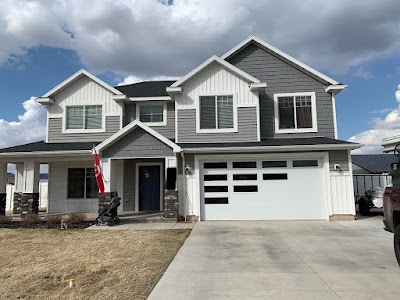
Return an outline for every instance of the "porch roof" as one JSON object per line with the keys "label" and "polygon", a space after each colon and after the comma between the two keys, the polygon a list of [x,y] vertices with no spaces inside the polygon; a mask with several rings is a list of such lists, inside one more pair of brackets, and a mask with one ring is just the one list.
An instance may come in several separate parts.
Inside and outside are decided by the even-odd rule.
{"label": "porch roof", "polygon": [[83,154],[86,153],[91,153],[93,146],[97,146],[100,142],[83,142],[61,143],[47,143],[44,141],[35,142],[11,147],[0,149],[0,157],[8,154],[29,153],[31,154],[36,153],[40,153],[44,154],[45,153],[63,152],[68,153],[66,152],[76,153],[78,152]]}

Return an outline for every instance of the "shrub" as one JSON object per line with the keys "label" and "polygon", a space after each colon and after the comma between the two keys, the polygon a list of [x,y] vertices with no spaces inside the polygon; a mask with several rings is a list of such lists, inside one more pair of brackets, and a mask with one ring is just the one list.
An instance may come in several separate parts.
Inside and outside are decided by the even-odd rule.
{"label": "shrub", "polygon": [[70,213],[68,216],[68,223],[71,224],[80,224],[84,223],[87,219],[87,218],[86,214],[80,213]]}
{"label": "shrub", "polygon": [[0,215],[0,224],[10,224],[12,222],[11,218],[6,216]]}
{"label": "shrub", "polygon": [[51,216],[48,216],[46,219],[46,223],[49,224],[61,224],[61,219],[62,221],[63,217],[62,215],[55,215]]}
{"label": "shrub", "polygon": [[41,218],[36,214],[28,214],[23,217],[22,218],[21,222],[26,225],[38,224],[42,222]]}

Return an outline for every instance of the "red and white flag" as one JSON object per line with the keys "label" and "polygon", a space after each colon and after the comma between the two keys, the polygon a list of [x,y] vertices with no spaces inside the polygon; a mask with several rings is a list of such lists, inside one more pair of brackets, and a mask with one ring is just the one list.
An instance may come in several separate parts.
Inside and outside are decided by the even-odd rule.
{"label": "red and white flag", "polygon": [[96,180],[100,193],[104,196],[105,196],[104,189],[104,184],[103,177],[100,164],[100,161],[97,153],[95,149],[94,152],[95,152],[94,157],[94,169]]}

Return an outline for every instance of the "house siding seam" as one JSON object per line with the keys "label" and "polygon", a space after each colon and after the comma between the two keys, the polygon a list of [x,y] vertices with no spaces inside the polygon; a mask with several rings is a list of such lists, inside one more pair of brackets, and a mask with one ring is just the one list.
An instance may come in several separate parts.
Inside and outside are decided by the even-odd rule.
{"label": "house siding seam", "polygon": [[224,142],[242,142],[246,141],[253,142],[258,140],[257,133],[257,112],[256,107],[238,107],[238,132],[210,133],[196,133],[196,109],[181,109],[177,111],[178,115],[178,143],[201,143]]}
{"label": "house siding seam", "polygon": [[62,126],[63,118],[48,118],[48,143],[55,143],[76,142],[78,141],[83,142],[102,142],[113,134],[120,130],[120,116],[106,116],[105,120],[106,130],[105,132],[93,133],[62,133]]}
{"label": "house siding seam", "polygon": [[104,158],[113,158],[136,157],[156,157],[175,156],[173,150],[168,146],[154,137],[144,130],[140,128],[136,128],[136,129],[129,133],[124,137],[114,143],[104,150],[103,149],[102,156]]}
{"label": "house siding seam", "polygon": [[332,171],[336,171],[334,167],[335,164],[339,164],[342,171],[349,171],[348,155],[348,151],[346,150],[341,150],[339,151],[328,151],[329,153],[329,160],[330,170]]}
{"label": "house siding seam", "polygon": [[[175,103],[173,102],[167,102],[167,125],[165,126],[151,126],[151,128],[164,136],[169,139],[175,139]],[[124,127],[130,123],[136,119],[136,103],[126,103],[128,104],[125,104]],[[151,102],[154,103],[154,101]]]}
{"label": "house siding seam", "polygon": [[[260,96],[260,116],[261,138],[286,137],[304,137],[323,136],[335,138],[335,134],[332,102],[332,98],[330,94],[326,93],[324,89],[325,85],[321,82],[294,67],[290,64],[280,59],[268,52],[253,44],[250,44],[229,59],[229,63],[235,66],[260,80],[267,83],[266,93]],[[279,134],[275,133],[275,121],[274,94],[279,93],[293,93],[296,92],[315,92],[316,96],[317,122],[318,132],[314,133],[305,133]]]}

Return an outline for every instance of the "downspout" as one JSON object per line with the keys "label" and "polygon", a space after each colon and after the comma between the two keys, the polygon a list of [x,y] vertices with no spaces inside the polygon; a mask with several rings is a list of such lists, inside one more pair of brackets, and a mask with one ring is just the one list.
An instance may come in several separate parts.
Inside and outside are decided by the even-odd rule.
{"label": "downspout", "polygon": [[183,210],[185,223],[187,221],[186,210],[186,162],[183,149],[182,148],[181,154],[182,162],[182,166],[183,184],[183,191],[182,189],[183,195]]}

